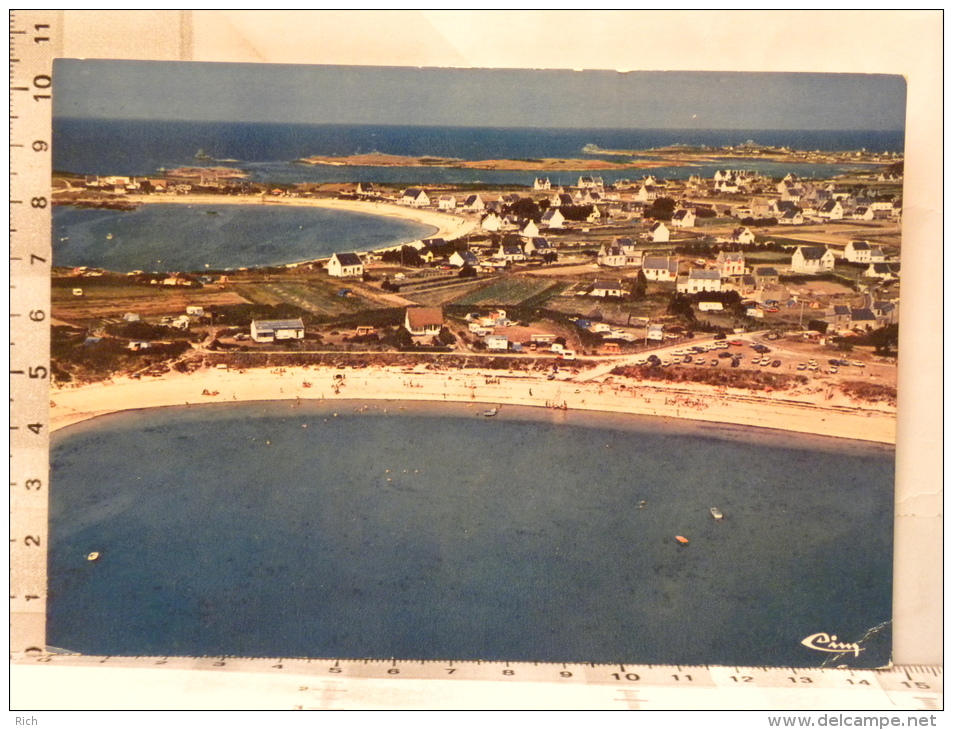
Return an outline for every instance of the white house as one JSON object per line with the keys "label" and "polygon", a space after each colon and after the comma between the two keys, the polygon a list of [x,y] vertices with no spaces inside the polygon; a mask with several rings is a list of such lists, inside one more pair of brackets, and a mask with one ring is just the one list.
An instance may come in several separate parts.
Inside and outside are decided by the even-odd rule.
{"label": "white house", "polygon": [[670,239],[670,232],[663,222],[657,221],[649,227],[649,232],[652,242],[668,242]]}
{"label": "white house", "polygon": [[600,280],[593,283],[592,287],[589,293],[590,296],[609,297],[623,297],[626,293],[622,282],[618,280]]}
{"label": "white house", "polygon": [[818,217],[831,220],[839,220],[844,218],[844,210],[839,200],[828,200],[818,209],[817,213]]}
{"label": "white house", "polygon": [[455,196],[449,195],[447,196],[441,196],[438,200],[438,209],[443,210],[454,210],[457,206],[457,201]]}
{"label": "white house", "polygon": [[430,206],[431,202],[429,197],[425,191],[419,188],[409,188],[402,193],[401,204],[410,205],[416,207]]}
{"label": "white house", "polygon": [[746,244],[744,245],[755,243],[755,235],[748,227],[739,227],[734,229],[727,239],[733,243]]}
{"label": "white house", "polygon": [[529,256],[534,255],[540,255],[552,251],[552,247],[549,243],[546,238],[535,236],[537,237],[532,237],[524,244],[523,248],[525,255]]}
{"label": "white house", "polygon": [[461,268],[465,266],[477,267],[479,264],[479,258],[471,251],[467,250],[462,252],[456,252],[449,257],[448,262],[450,266]]}
{"label": "white house", "polygon": [[534,181],[534,190],[551,190],[551,182],[549,178],[536,178]]}
{"label": "white house", "polygon": [[648,280],[653,281],[665,281],[672,282],[676,280],[678,269],[678,264],[676,259],[671,257],[658,257],[646,256],[642,265],[643,272]]}
{"label": "white house", "polygon": [[199,306],[186,306],[186,315],[200,317],[204,316],[205,312],[203,307]]}
{"label": "white house", "polygon": [[327,264],[327,270],[329,275],[337,277],[358,277],[363,276],[364,270],[363,262],[356,253],[334,253]]}
{"label": "white house", "polygon": [[634,198],[639,201],[645,203],[655,201],[659,196],[660,192],[659,188],[653,185],[643,184],[634,195]]}
{"label": "white house", "polygon": [[481,222],[481,226],[485,231],[497,232],[501,230],[503,226],[503,221],[501,217],[495,213],[489,213]]}
{"label": "white house", "polygon": [[251,326],[251,337],[255,342],[268,343],[278,340],[303,339],[304,335],[304,326],[301,318],[285,320],[253,320]]}
{"label": "white house", "polygon": [[526,260],[526,257],[522,249],[518,246],[508,246],[501,244],[496,255],[497,258],[510,262],[521,262]]}
{"label": "white house", "polygon": [[682,228],[694,227],[696,220],[696,216],[694,211],[689,209],[683,209],[675,212],[671,222],[673,227]]}
{"label": "white house", "polygon": [[844,251],[845,257],[848,261],[856,263],[871,263],[871,246],[867,241],[857,240],[852,240],[847,245]]}
{"label": "white house", "polygon": [[683,275],[678,277],[676,283],[676,290],[679,292],[692,294],[700,292],[717,292],[722,290],[720,273],[716,270],[702,269],[691,269],[688,275]]}
{"label": "white house", "polygon": [[[611,267],[638,266],[642,264],[642,252],[636,249],[630,239],[618,239],[612,244],[607,243],[603,244],[597,256],[597,263],[602,266]],[[630,241],[623,244],[623,240]]]}
{"label": "white house", "polygon": [[796,209],[787,210],[778,220],[778,225],[800,225],[804,223],[804,219],[800,209],[794,208]]}
{"label": "white house", "polygon": [[566,219],[558,208],[549,208],[542,216],[540,224],[545,227],[550,228],[563,228]]}
{"label": "white house", "polygon": [[603,178],[590,176],[579,176],[577,187],[585,189],[594,189],[598,190],[603,188],[604,186]]}
{"label": "white house", "polygon": [[851,216],[852,219],[857,220],[869,221],[874,219],[874,211],[869,206],[860,206],[855,209]]}
{"label": "white house", "polygon": [[833,270],[835,261],[834,253],[825,247],[810,247],[802,246],[797,248],[792,258],[791,270],[796,273],[803,273],[814,274]]}
{"label": "white house", "polygon": [[413,336],[439,335],[444,323],[442,309],[438,307],[411,307],[406,310],[405,319],[405,327]]}
{"label": "white house", "polygon": [[540,232],[539,228],[533,220],[528,220],[519,231],[519,235],[524,238],[531,238],[538,237]]}
{"label": "white house", "polygon": [[476,211],[481,211],[485,209],[485,205],[482,198],[478,194],[473,194],[466,197],[463,202],[461,207],[467,210]]}

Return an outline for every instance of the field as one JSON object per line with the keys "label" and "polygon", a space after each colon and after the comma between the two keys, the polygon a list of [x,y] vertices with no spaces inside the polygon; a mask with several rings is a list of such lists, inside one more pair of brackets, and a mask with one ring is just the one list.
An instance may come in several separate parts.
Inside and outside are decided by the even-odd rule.
{"label": "field", "polygon": [[558,295],[566,285],[551,279],[527,278],[502,278],[481,289],[471,292],[454,302],[455,304],[476,306],[483,305],[517,306],[527,304],[540,305],[547,299]]}
{"label": "field", "polygon": [[[164,287],[101,281],[91,278],[54,280],[51,292],[53,319],[68,323],[81,324],[96,320],[119,317],[128,312],[139,314],[142,318],[168,316],[184,314],[186,306],[209,306],[247,303],[245,299],[235,292],[208,287],[202,288]],[[82,296],[75,296],[72,292],[74,288],[82,289]]]}
{"label": "field", "polygon": [[[378,308],[380,305],[355,293],[353,288],[346,283],[315,281],[283,281],[282,282],[244,283],[234,285],[234,290],[250,303],[268,305],[291,304],[318,315],[333,317]],[[337,294],[343,289],[351,289],[351,294],[344,296]]]}

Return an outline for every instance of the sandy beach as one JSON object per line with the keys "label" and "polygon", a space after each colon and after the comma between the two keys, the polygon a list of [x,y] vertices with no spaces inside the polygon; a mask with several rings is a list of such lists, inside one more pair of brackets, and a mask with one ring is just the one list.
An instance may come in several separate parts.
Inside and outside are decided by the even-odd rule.
{"label": "sandy beach", "polygon": [[140,379],[121,378],[91,385],[61,387],[51,392],[51,430],[55,431],[90,418],[125,410],[210,403],[265,400],[348,399],[463,402],[496,406],[515,405],[687,419],[724,424],[757,427],[889,444],[896,444],[896,410],[887,406],[859,406],[840,393],[829,398],[822,392],[797,391],[762,393],[681,383],[676,386],[643,381],[580,382],[573,380],[548,380],[538,375],[494,370],[465,370],[389,367],[340,370],[305,366],[273,369],[228,370],[204,369],[191,374],[171,373],[161,378]]}
{"label": "sandy beach", "polygon": [[123,199],[129,202],[144,205],[162,203],[196,205],[259,205],[313,207],[404,219],[432,226],[437,229],[430,237],[451,240],[461,237],[472,231],[477,225],[476,221],[448,213],[407,207],[389,203],[328,198],[317,199],[253,195],[160,195],[140,196],[130,195]]}

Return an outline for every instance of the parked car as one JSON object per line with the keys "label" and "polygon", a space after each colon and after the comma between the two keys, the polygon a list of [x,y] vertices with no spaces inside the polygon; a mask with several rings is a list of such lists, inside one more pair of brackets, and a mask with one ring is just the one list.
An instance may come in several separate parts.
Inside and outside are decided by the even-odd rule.
{"label": "parked car", "polygon": [[781,366],[781,361],[779,360],[773,360],[775,361],[771,362],[771,367],[777,368]]}

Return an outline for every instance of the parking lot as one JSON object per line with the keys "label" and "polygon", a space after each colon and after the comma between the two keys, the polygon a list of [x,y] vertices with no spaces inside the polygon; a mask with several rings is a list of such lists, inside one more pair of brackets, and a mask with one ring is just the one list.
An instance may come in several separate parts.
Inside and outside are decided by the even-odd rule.
{"label": "parking lot", "polygon": [[852,379],[872,377],[888,385],[897,378],[895,366],[841,353],[821,352],[819,347],[813,345],[811,353],[789,347],[785,341],[763,342],[760,338],[729,336],[725,339],[704,341],[694,344],[663,348],[634,360],[637,365],[654,364],[664,367],[690,366],[695,367],[719,367],[773,370],[791,374],[801,374],[807,376],[835,376],[839,378]]}

